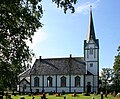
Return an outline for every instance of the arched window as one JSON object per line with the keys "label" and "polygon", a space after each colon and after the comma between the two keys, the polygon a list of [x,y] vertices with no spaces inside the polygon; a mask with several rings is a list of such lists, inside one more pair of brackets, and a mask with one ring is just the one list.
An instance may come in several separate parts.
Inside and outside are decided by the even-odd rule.
{"label": "arched window", "polygon": [[62,76],[64,77],[61,77],[61,87],[66,87],[66,77]]}
{"label": "arched window", "polygon": [[76,76],[75,79],[75,87],[80,87],[80,82],[81,78],[78,76]]}
{"label": "arched window", "polygon": [[34,80],[34,87],[39,87],[39,77],[35,77]]}
{"label": "arched window", "polygon": [[48,77],[47,80],[47,85],[48,87],[52,87],[52,77]]}

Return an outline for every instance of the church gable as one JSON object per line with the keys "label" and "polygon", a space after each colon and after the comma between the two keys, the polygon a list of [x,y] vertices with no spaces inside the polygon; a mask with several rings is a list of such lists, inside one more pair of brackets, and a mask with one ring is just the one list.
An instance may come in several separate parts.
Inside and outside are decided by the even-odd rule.
{"label": "church gable", "polygon": [[23,78],[23,79],[18,83],[23,85],[24,84],[30,84],[30,81],[26,80],[28,79]]}
{"label": "church gable", "polygon": [[71,58],[58,58],[42,59],[37,59],[34,65],[31,70],[31,75],[52,75],[56,74],[60,75],[62,74],[66,75],[71,74],[76,75],[74,74],[79,74],[81,75],[86,73],[86,66],[84,61],[82,57],[78,57],[78,58],[73,57]]}

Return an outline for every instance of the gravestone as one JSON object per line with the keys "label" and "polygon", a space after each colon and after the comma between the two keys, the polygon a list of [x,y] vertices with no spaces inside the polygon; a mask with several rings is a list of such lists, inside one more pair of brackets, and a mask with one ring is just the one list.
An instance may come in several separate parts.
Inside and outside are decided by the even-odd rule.
{"label": "gravestone", "polygon": [[116,95],[116,92],[115,91],[112,93],[113,97],[117,96]]}
{"label": "gravestone", "polygon": [[103,92],[101,92],[101,99],[103,99]]}
{"label": "gravestone", "polygon": [[42,97],[41,95],[41,99],[47,99],[46,96],[46,94],[44,92]]}
{"label": "gravestone", "polygon": [[94,99],[94,97],[91,98]]}
{"label": "gravestone", "polygon": [[35,99],[34,95],[32,98],[33,99]]}
{"label": "gravestone", "polygon": [[120,93],[117,93],[116,97],[119,98],[120,98]]}
{"label": "gravestone", "polygon": [[66,99],[66,96],[64,94],[64,99]]}
{"label": "gravestone", "polygon": [[12,99],[11,95],[8,95],[8,99]]}
{"label": "gravestone", "polygon": [[3,99],[3,95],[0,95],[0,99]]}

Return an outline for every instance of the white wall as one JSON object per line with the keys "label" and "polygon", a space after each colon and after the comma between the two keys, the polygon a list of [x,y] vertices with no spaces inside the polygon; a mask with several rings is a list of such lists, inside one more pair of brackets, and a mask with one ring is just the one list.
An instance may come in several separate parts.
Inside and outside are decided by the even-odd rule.
{"label": "white wall", "polygon": [[94,76],[94,91],[96,91],[97,93],[98,89],[97,91],[98,83],[98,76]]}
{"label": "white wall", "polygon": [[[84,90],[84,76],[82,75],[72,75],[71,78],[71,92],[74,92],[74,90],[77,92],[83,92]],[[62,92],[63,89],[65,92],[69,92],[69,75],[61,75],[57,75],[57,92]],[[42,92],[42,84],[43,86],[42,81],[42,76],[32,76],[31,79],[32,83],[31,81],[32,87],[32,92],[36,92],[36,89],[39,89],[39,92]],[[56,75],[49,76],[53,78],[53,87],[47,87],[47,77],[50,77],[47,75],[45,76],[44,77],[44,88],[45,92],[56,91]],[[92,85],[91,90],[92,91],[97,91],[97,87],[96,89],[97,83],[97,76],[94,76],[94,83],[93,80],[93,76],[91,75],[86,75],[85,78],[85,82],[86,80],[85,85],[86,87],[87,83],[87,82],[91,82],[91,87]],[[25,81],[23,81],[22,83],[21,81],[20,88],[21,93],[23,90],[22,88],[24,87],[22,86],[26,84],[26,87],[25,92],[30,92],[30,85]],[[63,76],[64,76],[68,79],[66,79],[67,86],[65,87],[61,87],[61,83],[60,78]],[[80,84],[80,87],[75,87],[75,77],[78,76],[81,78]],[[41,86],[37,87],[34,87],[34,79],[35,77],[39,77],[40,80],[38,81],[40,82],[39,85]],[[95,87],[93,90],[94,85]]]}
{"label": "white wall", "polygon": [[[84,76],[82,75],[72,75],[71,78],[71,92],[75,92],[73,91],[76,90],[76,92],[83,92],[84,90]],[[69,82],[70,78],[69,75],[57,75],[57,92],[62,92],[63,89],[65,92],[69,92]],[[51,75],[47,76],[49,75],[44,75],[44,88],[45,92],[56,91],[56,75],[52,75],[50,76]],[[35,92],[36,92],[36,89],[39,89],[40,93],[42,90],[42,76],[32,76],[31,79],[32,83],[31,81],[32,87],[32,91]],[[75,87],[75,77],[77,76],[81,77],[81,80],[80,85],[81,83],[80,87]],[[53,86],[51,87],[47,87],[47,79],[49,76],[52,77],[53,79]],[[34,87],[34,79],[35,77],[39,77],[40,81],[38,82],[40,82],[40,86],[38,87]],[[66,87],[61,87],[61,77],[64,77],[62,76],[66,77]]]}
{"label": "white wall", "polygon": [[[92,62],[86,62],[87,68],[87,70],[91,72],[92,74],[97,75],[98,75],[98,62]],[[93,65],[93,67],[90,67],[90,64],[92,63]]]}
{"label": "white wall", "polygon": [[30,92],[30,85],[27,81],[26,83],[26,80],[24,80],[20,83],[19,87],[19,91],[22,92],[23,92],[23,89],[24,85],[26,85],[26,89],[24,91],[26,92]]}

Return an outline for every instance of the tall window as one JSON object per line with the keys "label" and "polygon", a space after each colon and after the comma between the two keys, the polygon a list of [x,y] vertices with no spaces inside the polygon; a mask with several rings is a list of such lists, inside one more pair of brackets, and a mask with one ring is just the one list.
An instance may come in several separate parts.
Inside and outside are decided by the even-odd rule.
{"label": "tall window", "polygon": [[61,77],[61,87],[66,87],[66,77],[62,76],[64,77]]}
{"label": "tall window", "polygon": [[78,76],[76,76],[75,79],[75,87],[80,87],[80,79],[82,79]]}
{"label": "tall window", "polygon": [[47,85],[48,87],[52,87],[52,77],[48,77],[47,80]]}
{"label": "tall window", "polygon": [[40,78],[36,77],[34,79],[34,87],[39,87],[39,79]]}
{"label": "tall window", "polygon": [[23,85],[23,88],[26,89],[26,85]]}
{"label": "tall window", "polygon": [[93,49],[94,48],[90,47],[90,55],[93,55]]}

